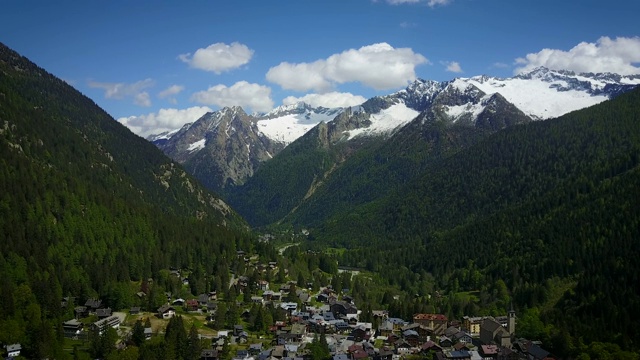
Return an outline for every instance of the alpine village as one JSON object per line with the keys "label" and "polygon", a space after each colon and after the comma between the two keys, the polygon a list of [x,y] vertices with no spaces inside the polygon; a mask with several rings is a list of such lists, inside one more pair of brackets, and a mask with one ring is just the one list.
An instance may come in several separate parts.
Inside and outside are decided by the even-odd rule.
{"label": "alpine village", "polygon": [[[640,255],[640,123],[640,76],[625,82],[616,74],[578,74],[539,68],[516,79],[470,78],[440,83],[418,80],[399,93],[371,98],[359,107],[332,109],[331,116],[288,145],[272,141],[259,134],[256,123],[279,115],[247,114],[237,106],[210,113],[162,141],[137,136],[76,89],[0,43],[0,354],[6,359],[414,360],[640,359],[640,281],[637,262]],[[513,105],[506,95],[488,93],[481,85],[494,81],[546,82],[563,81],[574,91],[589,89],[588,78],[609,84],[597,92],[608,99],[543,122]],[[344,134],[374,127],[376,114],[401,104],[415,111],[402,127],[384,135],[355,137]],[[208,143],[200,149],[192,146],[197,129],[231,128],[236,132],[219,141],[224,131],[198,135]],[[322,111],[303,104],[279,110],[297,114]],[[480,110],[453,114],[450,109],[469,103]]]}

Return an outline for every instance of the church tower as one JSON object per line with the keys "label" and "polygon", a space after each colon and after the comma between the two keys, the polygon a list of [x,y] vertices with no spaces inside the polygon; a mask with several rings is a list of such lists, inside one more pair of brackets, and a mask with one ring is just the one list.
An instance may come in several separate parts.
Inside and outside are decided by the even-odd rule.
{"label": "church tower", "polygon": [[513,336],[515,332],[516,320],[516,315],[512,305],[510,311],[509,309],[508,315],[507,330],[511,336]]}

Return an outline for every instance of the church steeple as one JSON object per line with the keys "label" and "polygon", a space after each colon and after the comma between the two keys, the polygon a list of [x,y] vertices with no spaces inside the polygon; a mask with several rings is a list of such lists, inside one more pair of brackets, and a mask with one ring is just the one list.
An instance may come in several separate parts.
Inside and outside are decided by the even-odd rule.
{"label": "church steeple", "polygon": [[515,332],[516,320],[516,314],[514,309],[513,308],[513,304],[511,304],[511,307],[508,313],[507,331],[513,336]]}

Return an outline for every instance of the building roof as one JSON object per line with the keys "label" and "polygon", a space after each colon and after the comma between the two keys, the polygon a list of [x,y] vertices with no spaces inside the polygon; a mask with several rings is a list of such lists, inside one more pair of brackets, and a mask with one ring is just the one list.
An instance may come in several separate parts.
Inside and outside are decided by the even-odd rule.
{"label": "building roof", "polygon": [[528,353],[534,357],[536,359],[543,359],[549,356],[550,353],[539,346],[535,344],[532,344],[528,349]]}
{"label": "building roof", "polygon": [[96,313],[98,317],[102,317],[111,316],[112,311],[111,308],[102,308],[96,310]]}
{"label": "building roof", "polygon": [[439,345],[432,341],[428,341],[424,343],[421,348],[424,350],[434,349],[437,351],[442,351],[442,349]]}
{"label": "building roof", "polygon": [[85,306],[90,307],[96,309],[100,307],[102,303],[102,300],[98,299],[89,299],[85,302]]}
{"label": "building roof", "polygon": [[158,313],[165,313],[171,310],[174,311],[176,310],[171,306],[167,304],[164,304],[166,305],[162,305],[159,309],[158,307]]}
{"label": "building roof", "polygon": [[448,358],[456,359],[465,358],[470,358],[471,356],[471,355],[468,351],[464,350],[459,350],[461,351],[453,351],[449,353]]}
{"label": "building roof", "polygon": [[21,344],[17,343],[14,344],[8,345],[7,344],[6,350],[7,348],[7,352],[13,352],[22,350]]}
{"label": "building roof", "polygon": [[403,336],[406,337],[415,336],[419,336],[418,332],[414,330],[406,330],[403,332]]}
{"label": "building roof", "polygon": [[481,348],[483,354],[486,355],[496,355],[498,352],[498,346],[496,345],[482,345]]}
{"label": "building roof", "polygon": [[499,329],[503,326],[492,318],[485,318],[480,325],[482,330],[483,329],[489,331],[493,333],[497,331]]}
{"label": "building roof", "polygon": [[446,315],[440,314],[415,314],[413,318],[415,319],[413,320],[426,320],[443,321],[447,321],[448,319]]}

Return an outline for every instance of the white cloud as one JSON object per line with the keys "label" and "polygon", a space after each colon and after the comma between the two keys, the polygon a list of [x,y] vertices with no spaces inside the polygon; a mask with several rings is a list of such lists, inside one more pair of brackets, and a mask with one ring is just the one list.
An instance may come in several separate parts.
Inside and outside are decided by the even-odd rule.
{"label": "white cloud", "polygon": [[463,71],[459,63],[454,61],[450,62],[442,62],[442,64],[446,66],[446,71],[456,73],[462,73]]}
{"label": "white cloud", "polygon": [[314,90],[318,92],[327,92],[337,84],[352,82],[359,82],[369,87],[379,90],[396,88],[404,86],[416,78],[415,67],[421,64],[430,62],[423,56],[414,52],[409,48],[394,48],[386,43],[379,43],[355,49],[351,49],[311,63],[305,63],[293,64],[285,62],[269,69],[266,76],[267,80],[277,84],[286,89],[301,91]]}
{"label": "white cloud", "polygon": [[216,105],[221,107],[230,106],[241,106],[246,109],[248,108],[253,111],[264,112],[271,110],[274,104],[271,98],[271,88],[261,85],[244,81],[240,81],[229,87],[221,84],[213,86],[206,90],[194,93],[191,98],[192,100],[205,105]]}
{"label": "white cloud", "polygon": [[134,103],[137,105],[145,107],[150,107],[151,105],[151,100],[149,95],[148,92],[143,92],[136,94],[134,97]]}
{"label": "white cloud", "polygon": [[173,95],[177,95],[179,93],[184,90],[184,86],[174,84],[166,89],[160,92],[158,95],[159,98],[167,98]]}
{"label": "white cloud", "polygon": [[620,37],[613,39],[605,36],[598,39],[596,43],[581,42],[568,51],[556,49],[544,49],[536,53],[527,54],[524,58],[519,58],[514,62],[520,66],[515,69],[514,74],[526,72],[540,66],[556,70],[569,70],[579,72],[612,72],[624,75],[640,73],[640,69],[637,65],[640,61],[640,37]]}
{"label": "white cloud", "polygon": [[430,0],[426,3],[431,7],[432,7],[440,5],[446,5],[452,2],[454,0]]}
{"label": "white cloud", "polygon": [[269,69],[266,75],[268,81],[278,84],[285,89],[300,91],[306,91],[312,89],[321,92],[329,91],[332,87],[331,81],[325,76],[326,64],[324,60],[319,60],[313,63],[308,63],[292,64],[287,62],[283,62],[276,66]]}
{"label": "white cloud", "polygon": [[119,118],[118,121],[129,128],[133,132],[143,137],[146,137],[153,134],[158,134],[166,131],[170,131],[181,128],[186,123],[194,122],[206,113],[213,110],[205,106],[202,107],[198,106],[185,109],[161,109],[156,113],[151,113],[144,115],[134,116]]}
{"label": "white cloud", "polygon": [[158,93],[158,97],[163,99],[167,99],[170,103],[175,104],[177,104],[177,99],[172,95],[176,95],[183,91],[185,87],[180,85],[175,85],[175,84]]}
{"label": "white cloud", "polygon": [[492,64],[492,67],[497,68],[506,68],[511,67],[508,64],[500,62],[494,62],[496,63]]}
{"label": "white cloud", "polygon": [[350,93],[330,92],[329,93],[319,94],[309,94],[299,97],[290,96],[283,99],[283,105],[288,105],[300,102],[304,102],[314,107],[320,106],[329,108],[336,107],[345,107],[359,105],[366,101],[366,98],[358,95],[354,95]]}
{"label": "white cloud", "polygon": [[454,0],[400,0],[387,0],[388,3],[393,5],[408,4],[422,3],[426,3],[428,6],[433,7],[441,5],[446,5],[452,2]]}
{"label": "white cloud", "polygon": [[145,106],[147,107],[151,105],[151,101],[148,93],[143,90],[154,86],[155,82],[150,79],[146,79],[131,84],[123,83],[110,83],[89,81],[88,85],[92,88],[99,88],[105,90],[104,96],[109,99],[117,99],[132,98],[135,104],[141,106]]}
{"label": "white cloud", "polygon": [[179,59],[193,67],[199,69],[213,72],[217,74],[237,68],[248,63],[252,57],[254,52],[245,45],[234,41],[230,46],[224,43],[218,43],[212,44],[205,48],[201,48],[196,51],[193,56],[189,53],[179,55]]}

